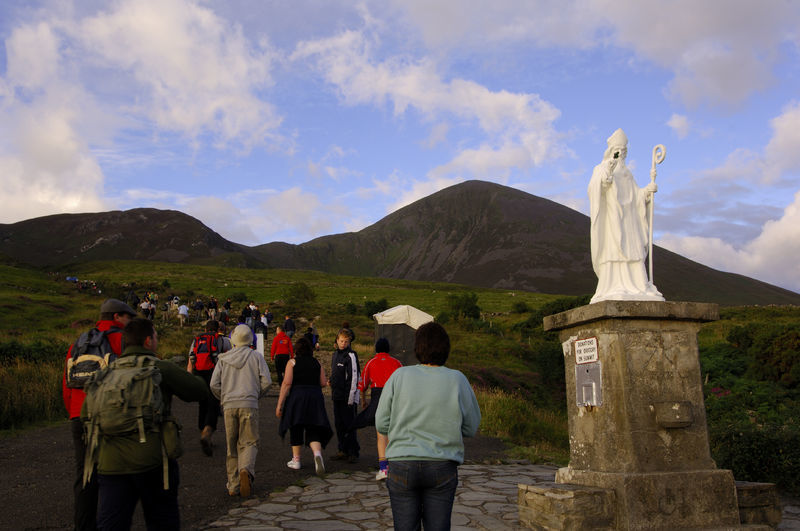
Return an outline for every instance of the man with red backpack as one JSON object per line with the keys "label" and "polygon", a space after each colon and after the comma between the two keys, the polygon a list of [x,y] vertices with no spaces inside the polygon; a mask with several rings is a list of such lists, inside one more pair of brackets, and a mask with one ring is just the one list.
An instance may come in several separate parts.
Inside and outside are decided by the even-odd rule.
{"label": "man with red backpack", "polygon": [[84,460],[86,449],[83,424],[79,415],[86,395],[83,389],[83,384],[91,374],[107,365],[111,361],[122,353],[121,331],[136,315],[135,310],[120,300],[108,299],[100,306],[100,318],[96,323],[94,328],[83,334],[70,347],[66,357],[65,369],[62,381],[62,393],[65,407],[68,413],[74,446],[75,454],[76,474],[74,486],[74,518],[75,530],[95,529],[98,497],[98,487],[96,474],[84,488],[83,483]]}
{"label": "man with red backpack", "polygon": [[[205,332],[195,337],[189,350],[189,371],[203,379],[208,387],[220,353],[227,350],[223,337],[219,335],[219,321],[209,320],[205,326]],[[207,399],[199,401],[198,422],[198,428],[201,432],[200,442],[204,453],[209,457],[213,452],[211,437],[216,428],[219,415],[219,400],[211,394],[210,389]]]}

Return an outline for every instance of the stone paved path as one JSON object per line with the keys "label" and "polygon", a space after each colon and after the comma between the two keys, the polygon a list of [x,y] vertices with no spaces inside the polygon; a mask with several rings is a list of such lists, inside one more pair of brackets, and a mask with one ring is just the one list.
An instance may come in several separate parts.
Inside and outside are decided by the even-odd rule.
{"label": "stone paved path", "polygon": [[[320,478],[313,476],[303,476],[303,486],[291,486],[281,492],[272,492],[267,499],[251,499],[203,529],[210,530],[330,530],[353,531],[392,528],[391,508],[385,482],[374,481],[374,473],[357,472],[350,474],[336,473]],[[452,530],[481,529],[494,531],[520,528],[517,507],[517,484],[553,481],[556,467],[523,463],[502,465],[463,465],[459,467],[459,482],[452,517]],[[800,511],[796,505],[785,503],[780,530],[800,530]]]}
{"label": "stone paved path", "polygon": [[[250,499],[205,529],[314,530],[349,530],[386,529],[392,527],[391,509],[385,482],[374,481],[374,473],[357,472],[349,475],[338,473],[319,478],[311,476],[304,479],[305,487],[292,486],[281,492],[274,492],[266,499]],[[517,505],[517,484],[552,480],[556,469],[550,466],[518,464],[513,465],[463,465],[459,467],[459,482],[452,517],[452,529],[483,529],[492,530],[519,529]]]}

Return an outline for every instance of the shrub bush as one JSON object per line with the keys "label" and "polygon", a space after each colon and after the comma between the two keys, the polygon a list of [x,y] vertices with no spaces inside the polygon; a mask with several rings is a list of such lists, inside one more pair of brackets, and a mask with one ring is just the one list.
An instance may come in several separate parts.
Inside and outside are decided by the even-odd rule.
{"label": "shrub bush", "polygon": [[472,292],[457,294],[449,294],[446,299],[448,309],[453,316],[457,319],[480,319],[480,308],[477,304],[478,297],[476,293]]}
{"label": "shrub bush", "polygon": [[248,295],[244,292],[241,291],[237,292],[231,293],[229,297],[232,301],[237,302],[245,302],[249,300]]}
{"label": "shrub bush", "polygon": [[528,312],[529,308],[526,302],[522,301],[516,301],[512,306],[512,311],[519,314]]}
{"label": "shrub bush", "polygon": [[389,304],[386,298],[383,298],[377,301],[366,300],[364,304],[364,314],[367,318],[371,318],[374,314],[382,312],[389,308]]}
{"label": "shrub bush", "polygon": [[800,494],[800,431],[796,425],[783,425],[779,426],[759,425],[747,421],[739,423],[712,427],[710,435],[711,450],[718,467],[732,470],[735,478],[741,481],[774,482],[780,489],[796,495]]}

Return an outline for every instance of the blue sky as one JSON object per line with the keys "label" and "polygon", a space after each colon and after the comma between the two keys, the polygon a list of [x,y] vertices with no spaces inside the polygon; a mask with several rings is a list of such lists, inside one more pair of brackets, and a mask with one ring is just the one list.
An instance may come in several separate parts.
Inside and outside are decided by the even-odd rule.
{"label": "blue sky", "polygon": [[360,230],[401,207],[448,186],[471,179],[494,181],[588,212],[586,189],[593,166],[601,160],[608,135],[621,126],[629,138],[628,163],[641,186],[647,185],[653,145],[665,144],[668,157],[658,168],[655,225],[656,243],[717,269],[740,273],[800,292],[800,29],[800,3],[787,0],[538,1],[534,0],[198,1],[181,0],[11,1],[0,3],[0,224],[51,214],[149,207],[176,209],[196,217],[229,240],[249,245],[278,241],[301,243],[318,236]]}

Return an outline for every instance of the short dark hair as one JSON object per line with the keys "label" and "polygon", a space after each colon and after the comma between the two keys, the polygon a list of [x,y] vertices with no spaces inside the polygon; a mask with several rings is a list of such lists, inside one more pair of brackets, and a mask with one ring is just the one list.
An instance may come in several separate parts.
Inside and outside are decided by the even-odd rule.
{"label": "short dark hair", "polygon": [[296,357],[309,356],[313,356],[313,349],[311,343],[308,339],[304,337],[300,337],[294,344],[294,352]]}
{"label": "short dark hair", "polygon": [[444,365],[449,355],[450,349],[450,342],[448,334],[440,324],[435,322],[430,322],[420,326],[415,335],[415,340],[414,351],[416,356],[420,363],[440,366]]}
{"label": "short dark hair", "polygon": [[388,353],[390,350],[390,345],[389,341],[385,337],[381,337],[376,341],[375,346],[375,353]]}
{"label": "short dark hair", "polygon": [[111,321],[115,320],[115,313],[113,312],[104,312],[100,314],[100,320],[107,320]]}
{"label": "short dark hair", "polygon": [[123,330],[122,337],[122,341],[125,346],[144,346],[146,338],[155,336],[155,328],[151,320],[143,318],[134,318],[127,324]]}
{"label": "short dark hair", "polygon": [[208,320],[205,326],[205,330],[209,332],[217,332],[219,329],[219,322],[215,320]]}

